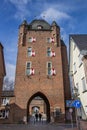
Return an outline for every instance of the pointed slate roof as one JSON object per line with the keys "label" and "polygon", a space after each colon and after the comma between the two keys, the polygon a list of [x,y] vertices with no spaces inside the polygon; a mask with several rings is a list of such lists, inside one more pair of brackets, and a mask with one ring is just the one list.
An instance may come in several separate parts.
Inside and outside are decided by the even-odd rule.
{"label": "pointed slate roof", "polygon": [[54,20],[52,23],[52,26],[58,26],[56,22]]}
{"label": "pointed slate roof", "polygon": [[60,42],[61,40],[61,46],[66,46],[63,40],[61,38]]}

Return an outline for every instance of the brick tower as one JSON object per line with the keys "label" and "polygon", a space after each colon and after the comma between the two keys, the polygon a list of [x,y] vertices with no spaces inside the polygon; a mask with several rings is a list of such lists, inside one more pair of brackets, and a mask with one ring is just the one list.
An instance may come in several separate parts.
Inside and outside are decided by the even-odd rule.
{"label": "brick tower", "polygon": [[27,21],[25,21],[21,24],[19,28],[18,47],[18,51],[16,68],[15,89],[15,112],[14,121],[19,121],[26,117],[28,122],[30,115],[29,109],[30,111],[30,104],[33,99],[38,96],[42,99],[43,99],[46,105],[46,111],[47,121],[51,121],[51,117],[52,115],[54,119],[56,122],[56,120],[60,122],[65,120],[65,115],[67,110],[65,106],[65,100],[70,98],[70,93],[69,82],[68,71],[67,52],[66,47],[64,43],[60,38],[60,28],[54,20],[51,25],[44,20],[40,19],[42,20],[34,20],[30,23],[28,25]]}
{"label": "brick tower", "polygon": [[3,52],[4,48],[0,42],[0,106],[1,104],[1,97],[2,93],[3,85],[4,76],[6,75],[5,65],[4,56],[4,50]]}

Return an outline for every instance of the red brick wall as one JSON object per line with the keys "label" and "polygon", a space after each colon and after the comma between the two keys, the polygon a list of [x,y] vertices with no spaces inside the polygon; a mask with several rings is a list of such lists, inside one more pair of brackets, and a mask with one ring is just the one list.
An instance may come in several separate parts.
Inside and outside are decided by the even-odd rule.
{"label": "red brick wall", "polygon": [[[0,42],[0,98],[1,98],[2,89],[3,85],[3,79],[5,75],[5,71],[4,58],[3,51],[3,47]],[[0,99],[0,104],[1,104],[1,100]]]}

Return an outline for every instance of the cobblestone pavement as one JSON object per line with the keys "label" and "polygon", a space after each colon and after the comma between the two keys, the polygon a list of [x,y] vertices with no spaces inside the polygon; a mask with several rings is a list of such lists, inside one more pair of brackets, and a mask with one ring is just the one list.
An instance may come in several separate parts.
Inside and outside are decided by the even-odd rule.
{"label": "cobblestone pavement", "polygon": [[61,124],[0,124],[0,130],[74,130],[78,130],[74,127],[73,129],[71,127],[71,125],[67,124],[69,125]]}

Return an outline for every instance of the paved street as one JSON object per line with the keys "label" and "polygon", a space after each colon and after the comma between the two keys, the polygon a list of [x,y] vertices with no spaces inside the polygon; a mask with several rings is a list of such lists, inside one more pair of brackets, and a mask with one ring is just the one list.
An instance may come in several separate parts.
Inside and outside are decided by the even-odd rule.
{"label": "paved street", "polygon": [[61,124],[0,124],[0,130],[1,130],[78,130],[74,128],[74,129],[71,128],[71,125],[67,124],[69,125]]}

